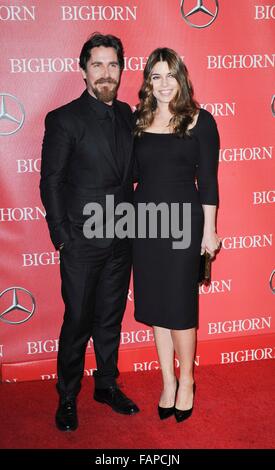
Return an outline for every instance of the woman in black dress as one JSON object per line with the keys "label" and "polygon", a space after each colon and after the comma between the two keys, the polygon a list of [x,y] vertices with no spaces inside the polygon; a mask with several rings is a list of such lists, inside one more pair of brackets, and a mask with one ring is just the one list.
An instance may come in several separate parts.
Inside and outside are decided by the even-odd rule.
{"label": "woman in black dress", "polygon": [[[196,331],[198,319],[198,279],[200,255],[206,251],[213,257],[221,242],[215,230],[216,207],[218,202],[217,173],[219,149],[219,138],[215,121],[211,114],[200,108],[193,97],[193,88],[188,76],[188,72],[177,52],[167,48],[159,48],[152,52],[148,59],[144,72],[144,80],[139,94],[140,100],[136,114],[135,151],[138,184],[135,193],[136,212],[141,203],[166,203],[171,208],[171,203],[189,203],[191,208],[191,241],[188,248],[180,249],[172,249],[173,234],[171,229],[168,238],[161,238],[160,218],[157,219],[157,236],[153,238],[136,236],[133,244],[135,311],[136,320],[153,326],[154,336],[163,378],[163,387],[158,406],[159,417],[163,419],[175,414],[177,421],[182,421],[190,416],[193,410],[194,388],[193,368],[196,342]],[[174,352],[176,352],[180,366],[180,379],[176,379],[174,367]],[[181,216],[181,224],[186,220]]]}

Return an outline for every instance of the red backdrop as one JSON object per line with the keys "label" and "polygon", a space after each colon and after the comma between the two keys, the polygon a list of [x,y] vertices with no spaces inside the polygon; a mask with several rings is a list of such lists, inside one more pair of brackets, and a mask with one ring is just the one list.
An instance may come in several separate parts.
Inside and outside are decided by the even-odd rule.
{"label": "red backdrop", "polygon": [[[50,241],[38,190],[41,146],[44,129],[44,117],[48,111],[74,99],[82,93],[84,85],[78,69],[78,58],[82,45],[94,30],[118,35],[124,43],[126,59],[119,97],[134,107],[142,78],[142,72],[147,55],[156,47],[167,46],[177,50],[187,64],[198,101],[215,116],[221,136],[219,175],[220,205],[218,216],[218,234],[223,239],[222,250],[213,264],[212,285],[200,288],[200,319],[196,364],[236,362],[274,358],[275,334],[274,301],[275,286],[274,237],[274,144],[275,98],[274,72],[275,56],[273,52],[275,5],[271,0],[244,0],[237,2],[206,0],[92,0],[11,1],[1,0],[0,23],[2,37],[0,107],[1,179],[0,225],[1,235],[0,326],[0,357],[2,364],[2,380],[11,381],[54,378],[59,333],[63,314],[63,305],[60,294],[59,259]],[[120,370],[147,370],[158,367],[151,328],[134,322],[132,284],[121,337]],[[95,365],[92,342],[87,351],[86,374],[91,374]]]}

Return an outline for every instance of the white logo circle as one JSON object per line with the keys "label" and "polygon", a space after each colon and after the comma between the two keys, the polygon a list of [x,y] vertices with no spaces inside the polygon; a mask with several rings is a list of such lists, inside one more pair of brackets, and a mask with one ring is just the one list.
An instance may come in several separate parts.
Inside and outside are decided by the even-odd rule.
{"label": "white logo circle", "polygon": [[273,294],[275,294],[275,282],[273,281],[275,278],[275,269],[274,269],[271,274],[269,281],[270,288]]}
{"label": "white logo circle", "polygon": [[[205,0],[197,0],[197,4],[192,8],[187,11],[185,7],[186,5],[186,0],[181,0],[181,13],[183,18],[188,25],[195,28],[205,28],[211,25],[217,17],[219,8],[218,0],[211,0],[211,3],[213,3],[213,8],[209,9],[209,5],[205,6]],[[189,18],[192,17],[192,21],[193,19],[193,15],[195,15],[196,21],[192,22]],[[210,17],[209,21],[205,22],[207,17]]]}
{"label": "white logo circle", "polygon": [[[34,313],[36,306],[35,300],[31,292],[24,288],[15,286],[6,289],[0,293],[0,298],[3,297],[6,308],[0,312],[0,320],[5,323],[12,324],[20,324],[25,322],[29,320]],[[12,295],[5,294],[11,290]],[[19,296],[22,299],[19,302]]]}
{"label": "white logo circle", "polygon": [[271,102],[271,111],[273,116],[275,117],[275,93],[272,97]]}
{"label": "white logo circle", "polygon": [[19,101],[15,96],[8,93],[0,93],[0,136],[4,136],[13,134],[17,132],[22,126],[24,122],[25,118],[25,113],[23,105]]}

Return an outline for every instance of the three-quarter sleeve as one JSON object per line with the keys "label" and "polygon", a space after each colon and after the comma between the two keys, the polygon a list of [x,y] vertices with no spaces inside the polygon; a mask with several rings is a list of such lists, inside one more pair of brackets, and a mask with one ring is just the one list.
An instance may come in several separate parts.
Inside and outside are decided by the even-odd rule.
{"label": "three-quarter sleeve", "polygon": [[197,167],[197,180],[200,202],[205,205],[218,205],[219,198],[218,191],[218,182],[217,177],[219,157],[219,136],[216,123],[212,115],[208,111],[201,109],[196,131],[196,135],[199,142],[199,151]]}

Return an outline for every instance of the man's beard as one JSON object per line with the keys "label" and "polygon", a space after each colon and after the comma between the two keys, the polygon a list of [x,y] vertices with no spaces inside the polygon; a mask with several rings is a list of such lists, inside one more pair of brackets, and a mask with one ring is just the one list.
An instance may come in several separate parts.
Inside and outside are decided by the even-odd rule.
{"label": "man's beard", "polygon": [[[111,102],[116,97],[118,88],[120,83],[112,79],[100,79],[95,82],[94,87],[92,87],[92,90],[94,94],[98,100],[106,103]],[[101,86],[100,89],[95,86],[99,84],[104,85],[104,83],[111,83],[116,86],[114,86],[111,90],[108,86]]]}

